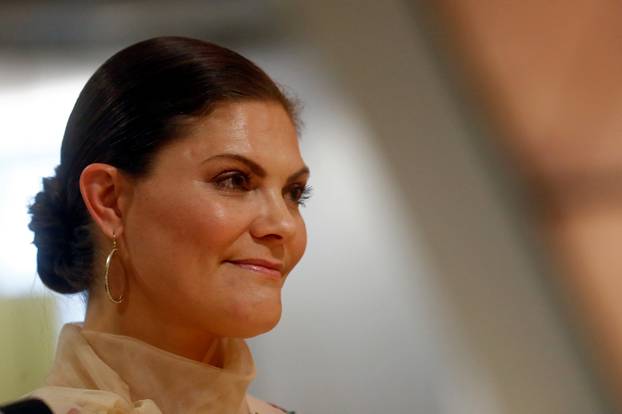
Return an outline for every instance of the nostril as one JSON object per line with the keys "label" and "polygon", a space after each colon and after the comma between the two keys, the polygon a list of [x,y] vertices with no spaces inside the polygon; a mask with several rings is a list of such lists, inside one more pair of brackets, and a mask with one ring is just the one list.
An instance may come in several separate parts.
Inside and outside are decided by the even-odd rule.
{"label": "nostril", "polygon": [[279,241],[283,239],[283,236],[276,234],[272,233],[274,234],[268,234],[261,237],[262,238],[266,240],[272,240]]}

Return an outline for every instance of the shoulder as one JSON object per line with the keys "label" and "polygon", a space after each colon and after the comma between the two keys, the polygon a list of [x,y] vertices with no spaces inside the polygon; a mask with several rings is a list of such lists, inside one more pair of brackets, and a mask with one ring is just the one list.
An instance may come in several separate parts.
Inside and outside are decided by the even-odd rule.
{"label": "shoulder", "polygon": [[163,414],[151,400],[144,400],[132,404],[117,394],[107,391],[74,388],[54,386],[47,386],[38,389],[29,394],[28,397],[40,399],[46,403],[55,414],[113,414]]}
{"label": "shoulder", "polygon": [[295,414],[294,411],[289,411],[274,404],[263,401],[256,398],[252,396],[247,394],[247,400],[248,404],[251,414],[285,414],[283,413],[291,414]]}

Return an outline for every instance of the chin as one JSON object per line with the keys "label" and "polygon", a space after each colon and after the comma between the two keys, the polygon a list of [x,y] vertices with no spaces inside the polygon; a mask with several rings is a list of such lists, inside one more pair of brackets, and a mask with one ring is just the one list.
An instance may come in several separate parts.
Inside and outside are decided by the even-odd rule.
{"label": "chin", "polygon": [[280,304],[277,306],[272,306],[271,309],[263,309],[258,312],[256,311],[247,315],[236,322],[231,325],[236,325],[232,331],[230,337],[251,338],[268,332],[276,326],[280,320],[281,316],[281,308]]}

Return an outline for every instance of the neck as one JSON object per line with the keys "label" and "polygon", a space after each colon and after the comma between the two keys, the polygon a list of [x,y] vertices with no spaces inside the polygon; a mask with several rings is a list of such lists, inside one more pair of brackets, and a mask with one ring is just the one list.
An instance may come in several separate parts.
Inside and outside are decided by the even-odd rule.
{"label": "neck", "polygon": [[115,304],[107,300],[104,294],[93,293],[88,302],[84,325],[84,329],[132,337],[161,349],[183,357],[217,366],[222,367],[221,357],[214,346],[218,338],[208,333],[195,329],[184,327],[175,321],[162,317],[156,317],[157,313],[147,312],[141,312],[146,307],[133,304],[127,300],[120,304]]}

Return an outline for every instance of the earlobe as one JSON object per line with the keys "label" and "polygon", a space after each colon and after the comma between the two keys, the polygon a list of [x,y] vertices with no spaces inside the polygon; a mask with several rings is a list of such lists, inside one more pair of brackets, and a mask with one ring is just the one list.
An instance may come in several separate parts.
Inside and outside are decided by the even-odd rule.
{"label": "earlobe", "polygon": [[112,238],[114,232],[117,237],[122,233],[122,213],[119,204],[119,198],[122,191],[122,182],[123,178],[117,168],[107,164],[99,163],[94,163],[87,166],[81,173],[79,184],[81,194],[84,202],[91,217],[100,229],[107,237]]}

